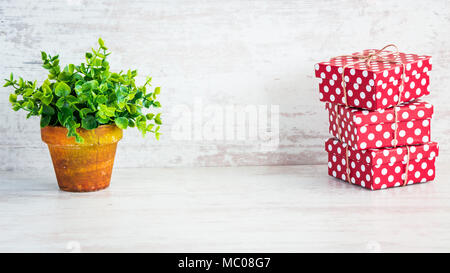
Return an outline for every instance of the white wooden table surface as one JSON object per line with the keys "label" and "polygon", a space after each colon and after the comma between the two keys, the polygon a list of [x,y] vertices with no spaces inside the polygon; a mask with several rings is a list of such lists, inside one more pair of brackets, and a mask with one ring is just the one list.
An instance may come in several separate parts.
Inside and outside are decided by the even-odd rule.
{"label": "white wooden table surface", "polygon": [[294,166],[201,168],[115,169],[111,187],[103,191],[91,193],[70,193],[59,191],[52,172],[24,173],[0,172],[0,252],[104,252],[302,252],[309,251],[328,252],[332,251],[343,252],[450,251],[450,171],[447,163],[438,160],[437,178],[435,182],[373,192],[338,181],[326,175],[326,166]]}

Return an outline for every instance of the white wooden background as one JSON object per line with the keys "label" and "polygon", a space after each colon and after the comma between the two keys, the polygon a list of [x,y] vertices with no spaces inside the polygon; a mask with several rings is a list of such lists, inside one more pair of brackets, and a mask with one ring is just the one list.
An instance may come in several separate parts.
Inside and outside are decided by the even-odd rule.
{"label": "white wooden background", "polygon": [[[441,143],[441,153],[448,153],[450,141],[450,69],[450,2],[446,0],[426,1],[421,0],[383,1],[316,1],[248,1],[190,0],[127,1],[47,0],[36,1],[14,0],[0,0],[0,76],[5,79],[11,71],[28,79],[42,79],[45,73],[40,64],[40,50],[60,54],[62,63],[79,62],[85,51],[95,44],[98,37],[102,37],[112,51],[111,62],[113,69],[137,68],[141,76],[151,74],[155,84],[162,86],[161,101],[164,107],[164,124],[162,141],[157,142],[152,138],[142,139],[135,130],[127,130],[119,146],[115,167],[253,165],[276,164],[320,164],[326,161],[322,143],[328,137],[326,113],[318,99],[317,82],[313,76],[314,63],[337,55],[350,53],[365,48],[379,48],[389,43],[396,43],[402,51],[433,55],[432,94],[428,100],[436,105],[436,113],[432,125],[433,139]],[[280,105],[280,146],[273,151],[264,152],[253,141],[231,141],[177,140],[171,136],[171,127],[178,117],[173,115],[175,106],[181,104],[192,106],[195,99],[201,99],[203,104],[234,105]],[[41,142],[37,118],[25,120],[24,113],[11,111],[8,99],[9,89],[0,88],[0,170],[12,170],[52,168],[46,146]],[[207,115],[202,122],[208,122]]]}

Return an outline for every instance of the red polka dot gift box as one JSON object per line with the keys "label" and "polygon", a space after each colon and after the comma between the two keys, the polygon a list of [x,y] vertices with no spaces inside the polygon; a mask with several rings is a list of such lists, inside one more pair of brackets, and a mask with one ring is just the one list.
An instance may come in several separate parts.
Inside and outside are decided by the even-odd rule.
{"label": "red polka dot gift box", "polygon": [[332,138],[325,142],[325,148],[328,153],[328,174],[352,184],[359,185],[365,188],[373,190],[401,186],[430,181],[434,180],[435,176],[435,159],[438,155],[439,148],[437,142],[430,142],[419,145],[401,146],[394,148],[390,148],[359,150],[354,150],[347,145],[334,138]]}
{"label": "red polka dot gift box", "polygon": [[430,142],[430,124],[433,113],[433,106],[426,102],[417,100],[410,102],[401,104],[391,108],[372,111],[347,107],[343,105],[328,103],[325,104],[329,115],[329,132],[353,149],[358,150],[386,147],[419,144]]}
{"label": "red polka dot gift box", "polygon": [[404,53],[396,51],[376,50],[370,49],[348,55],[340,56],[333,58],[328,61],[319,63],[315,65],[315,75],[319,80],[319,96],[321,101],[335,103],[369,110],[384,109],[398,104],[402,102],[407,102],[426,95],[430,94],[429,85],[430,78],[429,73],[432,68],[431,56]]}

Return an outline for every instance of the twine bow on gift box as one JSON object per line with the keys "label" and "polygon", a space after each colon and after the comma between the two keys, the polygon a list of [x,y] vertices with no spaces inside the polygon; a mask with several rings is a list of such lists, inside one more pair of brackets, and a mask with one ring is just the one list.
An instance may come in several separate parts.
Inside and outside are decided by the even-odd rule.
{"label": "twine bow on gift box", "polygon": [[[401,82],[399,88],[399,92],[397,104],[394,107],[394,138],[392,141],[393,148],[397,147],[398,142],[397,138],[398,128],[398,111],[397,106],[401,103],[402,93],[404,89],[404,79],[406,78],[405,73],[406,70],[405,65],[400,59],[398,47],[393,44],[389,44],[373,53],[365,55],[363,54],[347,55],[343,55],[332,58],[332,59],[344,57],[349,57],[357,60],[358,61],[347,64],[342,67],[342,84],[345,104],[348,108],[348,97],[346,88],[345,73],[345,69],[352,65],[360,63],[365,63],[369,67],[371,66],[371,62],[387,62],[402,65],[402,69]],[[350,176],[350,172],[348,154],[349,153],[347,144],[345,144],[346,172],[346,177],[348,182],[351,183]],[[407,150],[407,160],[405,174],[405,178],[402,186],[407,185],[410,156],[410,150],[408,146],[406,146]],[[342,134],[339,122],[339,114],[336,106],[335,110],[336,116],[335,122],[336,120],[338,139],[343,143],[341,134]],[[395,52],[387,51],[385,50],[391,47],[395,48]]]}

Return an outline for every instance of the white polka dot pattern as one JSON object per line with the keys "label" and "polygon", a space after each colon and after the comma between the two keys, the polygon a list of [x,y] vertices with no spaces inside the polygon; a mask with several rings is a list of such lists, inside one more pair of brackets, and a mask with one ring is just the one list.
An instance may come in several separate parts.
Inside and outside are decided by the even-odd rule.
{"label": "white polka dot pattern", "polygon": [[[405,177],[407,153],[407,147],[379,149],[370,149],[357,151],[349,148],[349,152],[348,163],[346,162],[345,153],[342,153],[345,149],[346,144],[341,143],[339,140],[332,138],[325,142],[325,148],[328,153],[328,171],[329,175],[346,181],[346,163],[349,164],[350,176],[351,183],[373,190],[394,187],[403,185]],[[430,142],[425,144],[410,146],[410,155],[408,177],[407,185],[434,180],[435,174],[435,159],[438,155],[439,149],[437,142]]]}
{"label": "white polka dot pattern", "polygon": [[[326,103],[326,108],[329,113],[329,132],[334,136],[340,139],[355,150],[386,147],[392,147],[394,138],[395,126],[395,113],[393,108],[389,108],[384,110],[369,111],[346,107],[338,104]],[[433,106],[426,102],[417,100],[412,102],[402,104],[397,107],[398,124],[397,135],[397,146],[419,144],[430,141],[430,123],[433,113]]]}
{"label": "white polka dot pattern", "polygon": [[[345,76],[348,104],[350,106],[371,110],[382,109],[397,105],[399,97],[399,90],[401,83],[401,77],[403,69],[402,65],[386,62],[372,62],[370,67],[363,63],[352,64],[358,60],[350,57],[338,57],[326,62],[322,62],[315,65],[315,77],[320,78],[319,83],[320,101],[332,102],[345,105],[345,97],[342,86],[342,70],[344,65],[351,64],[345,68]],[[405,65],[405,78],[401,101],[407,102],[429,94],[429,73],[432,69],[431,56],[400,53],[400,59]],[[374,50],[365,50],[361,53],[367,55],[376,51]],[[360,52],[352,54],[354,55],[361,54]]]}

